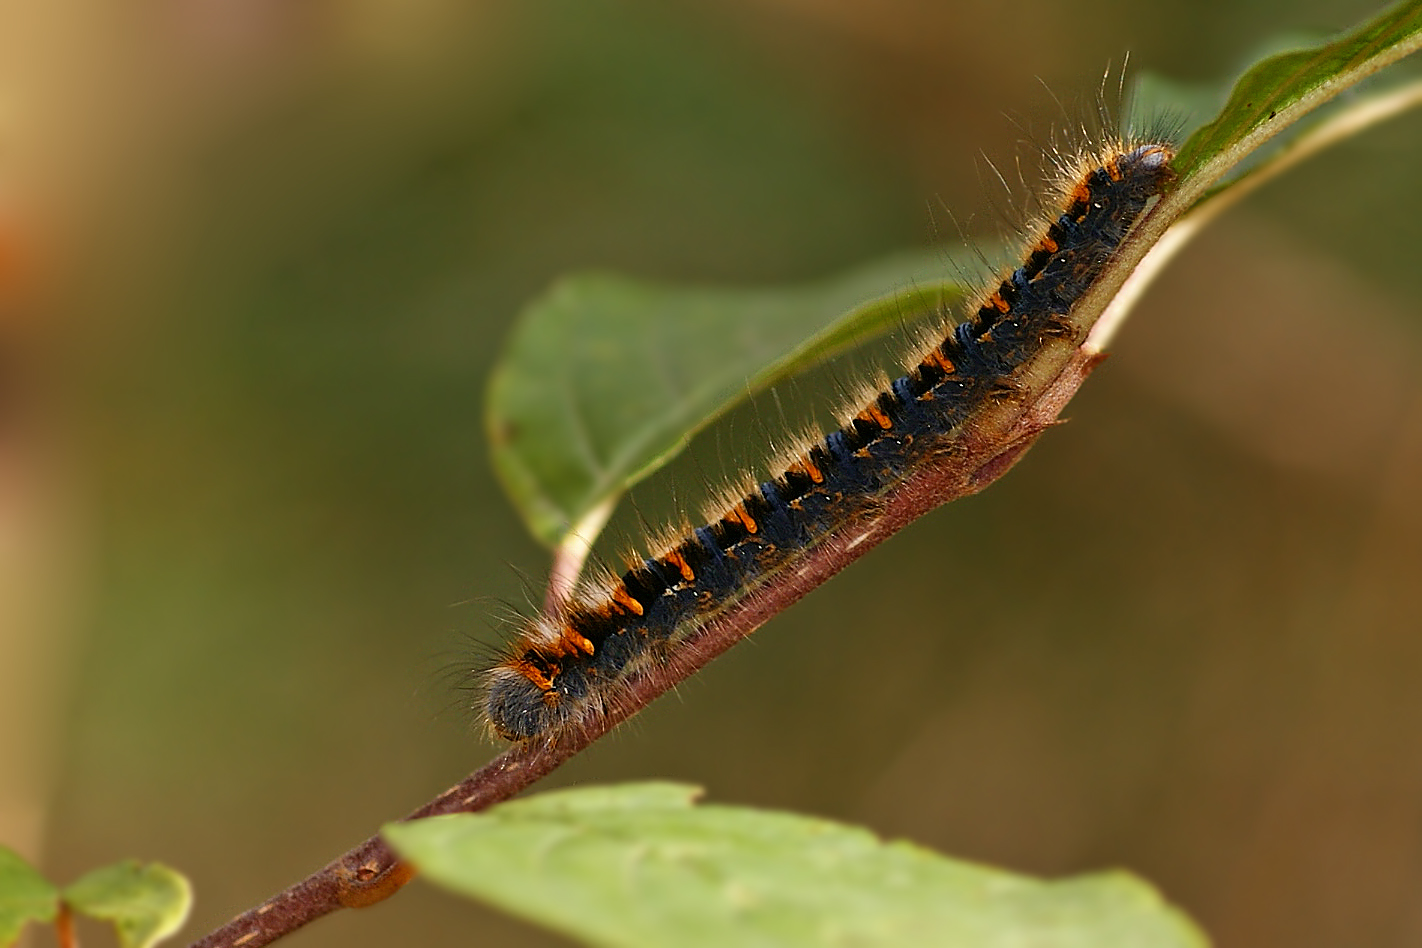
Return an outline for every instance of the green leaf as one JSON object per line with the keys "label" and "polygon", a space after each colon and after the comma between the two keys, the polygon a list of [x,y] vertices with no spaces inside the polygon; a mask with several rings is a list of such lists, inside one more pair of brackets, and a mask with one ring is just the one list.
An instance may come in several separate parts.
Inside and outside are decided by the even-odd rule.
{"label": "green leaf", "polygon": [[144,864],[133,859],[89,872],[63,891],[63,899],[74,911],[114,925],[119,942],[125,948],[147,948],[174,934],[185,922],[192,903],[191,887],[187,879],[175,870],[156,862]]}
{"label": "green leaf", "polygon": [[[491,380],[487,423],[497,472],[534,535],[551,546],[589,544],[623,491],[667,462],[700,430],[746,396],[889,328],[951,305],[973,287],[940,277],[947,268],[939,256],[918,255],[817,285],[759,290],[668,287],[600,273],[568,277],[526,309]],[[1267,57],[1242,74],[1217,118],[1195,130],[1176,155],[1177,184],[1124,247],[1082,311],[1100,311],[1166,228],[1209,194],[1216,182],[1267,141],[1334,96],[1422,46],[1422,0],[1407,0],[1337,39]],[[1159,82],[1142,89],[1135,110],[1168,94]],[[1189,95],[1196,112],[1205,110],[1212,94],[1205,90]],[[569,561],[577,568],[582,550],[573,549]]]}
{"label": "green leaf", "polygon": [[884,842],[863,829],[789,814],[723,806],[693,806],[695,787],[653,783],[555,792],[495,807],[482,814],[448,816],[384,827],[385,837],[431,881],[594,945],[603,946],[861,946],[951,946],[955,948],[1097,948],[1106,944],[1135,948],[1199,948],[1207,943],[1192,923],[1142,882],[1119,871],[1049,883],[947,858],[905,842]]}
{"label": "green leaf", "polygon": [[868,339],[952,307],[969,287],[944,275],[956,271],[942,251],[924,251],[875,264],[826,281],[801,286],[758,289],[666,286],[603,273],[566,276],[523,311],[489,384],[487,423],[496,471],[534,536],[555,547],[572,531],[596,535],[610,505],[629,487],[681,452],[689,438],[749,395]]}
{"label": "green leaf", "polygon": [[46,925],[54,920],[58,910],[58,890],[14,851],[0,845],[0,948],[14,944],[25,924],[32,921]]}
{"label": "green leaf", "polygon": [[1237,77],[1265,58],[1315,45],[1328,37],[1326,33],[1295,31],[1271,35],[1255,45],[1240,60],[1240,68],[1229,76],[1202,82],[1183,81],[1145,69],[1136,72],[1130,83],[1126,113],[1129,117],[1127,127],[1138,132],[1164,126],[1171,128],[1176,139],[1191,134],[1214,118],[1228,100]]}
{"label": "green leaf", "polygon": [[1332,41],[1270,56],[1250,68],[1235,84],[1227,104],[1213,121],[1195,131],[1179,150],[1175,164],[1182,183],[1201,175],[1210,183],[1269,138],[1341,92],[1422,46],[1422,0],[1405,0]]}
{"label": "green leaf", "polygon": [[[1104,350],[1145,289],[1175,256],[1216,217],[1266,182],[1322,150],[1422,104],[1422,81],[1415,80],[1349,99],[1344,107],[1332,109],[1324,120],[1306,123],[1297,121],[1310,110],[1323,104],[1342,87],[1308,97],[1292,109],[1293,132],[1281,147],[1222,183],[1217,183],[1284,126],[1252,127],[1246,121],[1238,126],[1239,137],[1216,143],[1218,149],[1207,155],[1196,149],[1191,173],[1180,178],[1175,189],[1165,195],[1117,253],[1100,282],[1105,285],[1114,270],[1130,275],[1127,287],[1107,287],[1115,295],[1092,330],[1088,344]],[[1406,43],[1388,45],[1379,55],[1352,70],[1350,82],[1358,82],[1376,68],[1422,46],[1422,32],[1408,33]],[[1201,133],[1208,139],[1224,120],[1224,115],[1189,139],[1181,152],[1189,151]],[[1156,81],[1141,100],[1160,99],[1165,86]],[[1232,102],[1248,82],[1252,69],[1232,94]],[[1196,89],[1194,97],[1202,101],[1206,92]],[[1331,46],[1349,46],[1345,40]],[[1304,54],[1290,53],[1276,59]]]}

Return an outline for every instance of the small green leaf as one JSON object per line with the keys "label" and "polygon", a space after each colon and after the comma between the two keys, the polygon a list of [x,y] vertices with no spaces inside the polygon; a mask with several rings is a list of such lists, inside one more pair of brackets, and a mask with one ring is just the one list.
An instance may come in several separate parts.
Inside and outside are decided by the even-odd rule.
{"label": "small green leaf", "polygon": [[596,533],[596,513],[680,452],[689,438],[749,395],[884,332],[950,309],[971,286],[944,276],[957,270],[942,251],[925,251],[874,264],[827,281],[802,286],[752,289],[665,286],[597,272],[566,276],[524,310],[489,384],[487,423],[496,471],[534,536],[556,547],[570,530]]}
{"label": "small green leaf", "polygon": [[14,944],[25,924],[32,921],[46,925],[54,920],[58,910],[58,890],[14,851],[0,845],[0,948]]}
{"label": "small green leaf", "polygon": [[74,911],[114,925],[118,939],[123,948],[148,948],[175,933],[186,920],[192,901],[191,888],[187,879],[175,870],[156,862],[144,864],[133,859],[89,872],[63,891],[63,899]]}
{"label": "small green leaf", "polygon": [[692,806],[698,790],[680,785],[638,784],[555,792],[497,806],[482,814],[449,816],[386,826],[385,837],[431,881],[594,945],[625,948],[724,946],[946,946],[957,948],[1097,948],[1108,944],[1141,948],[1199,948],[1207,943],[1192,923],[1142,882],[1119,871],[1050,883],[949,859],[905,842],[884,842],[863,829],[795,815],[723,806]]}

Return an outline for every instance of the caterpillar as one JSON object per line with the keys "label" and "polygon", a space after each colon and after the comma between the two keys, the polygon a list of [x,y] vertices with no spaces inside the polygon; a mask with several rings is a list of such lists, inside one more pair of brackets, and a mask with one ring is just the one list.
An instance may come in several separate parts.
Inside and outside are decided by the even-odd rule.
{"label": "caterpillar", "polygon": [[1056,207],[1026,251],[1023,263],[984,291],[968,316],[905,365],[905,373],[882,388],[842,425],[796,456],[780,473],[735,499],[720,516],[696,527],[619,576],[581,589],[556,613],[530,620],[486,679],[484,711],[491,732],[509,741],[544,740],[590,719],[615,702],[619,685],[633,672],[664,657],[676,642],[732,604],[795,569],[796,560],[829,537],[864,528],[882,509],[882,499],[917,468],[948,451],[977,413],[1013,391],[1011,376],[1052,338],[1071,337],[1077,332],[1067,318],[1076,302],[1093,286],[1137,219],[1173,181],[1173,146],[1166,141],[1116,142],[1092,158],[1082,160],[1058,182]]}

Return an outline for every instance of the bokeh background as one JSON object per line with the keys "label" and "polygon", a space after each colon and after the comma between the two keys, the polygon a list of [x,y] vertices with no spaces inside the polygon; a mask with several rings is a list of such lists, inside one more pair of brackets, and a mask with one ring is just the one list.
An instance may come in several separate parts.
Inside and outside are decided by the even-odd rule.
{"label": "bokeh background", "polygon": [[[519,306],[565,269],[597,265],[662,279],[748,283],[805,279],[938,237],[1002,234],[1003,196],[983,161],[1035,163],[1045,133],[1088,106],[1108,62],[1201,82],[1232,75],[1272,35],[1343,28],[1378,9],[1360,0],[995,2],[750,0],[698,4],[640,0],[15,0],[0,8],[0,835],[63,880],[118,857],[160,858],[190,873],[198,896],[189,938],[259,901],[454,782],[496,752],[475,730],[460,676],[500,634],[496,616],[537,596],[548,556],[527,537],[491,475],[481,418],[484,380]],[[992,491],[927,516],[548,781],[549,786],[663,777],[700,783],[714,800],[821,813],[1017,870],[1054,875],[1122,865],[1147,876],[1227,946],[1391,946],[1422,942],[1422,372],[1422,175],[1422,116],[1410,116],[1343,145],[1256,194],[1207,233],[1156,287],[1057,430]],[[415,884],[381,907],[325,919],[289,944],[555,946],[563,940]],[[638,496],[652,511],[672,496],[692,507],[747,429],[732,419]]]}

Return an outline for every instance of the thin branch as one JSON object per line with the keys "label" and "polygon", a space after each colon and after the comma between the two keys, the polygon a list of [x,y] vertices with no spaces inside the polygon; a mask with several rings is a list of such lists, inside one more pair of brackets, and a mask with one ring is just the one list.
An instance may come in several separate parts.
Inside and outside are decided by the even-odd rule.
{"label": "thin branch", "polygon": [[[409,820],[443,814],[477,812],[515,795],[597,740],[893,533],[937,506],[979,491],[1006,472],[1050,425],[1102,356],[1055,345],[1038,357],[1053,355],[1062,368],[1035,400],[1000,407],[963,436],[959,450],[913,474],[887,497],[877,517],[851,523],[810,550],[794,572],[734,604],[688,636],[664,663],[629,677],[607,712],[578,729],[565,729],[552,740],[513,747],[404,819]],[[339,908],[367,906],[389,897],[410,879],[414,872],[397,858],[379,836],[374,836],[317,872],[195,942],[190,948],[259,948]]]}
{"label": "thin branch", "polygon": [[56,942],[59,948],[80,948],[75,927],[73,914],[68,905],[61,901],[54,923],[56,931]]}

